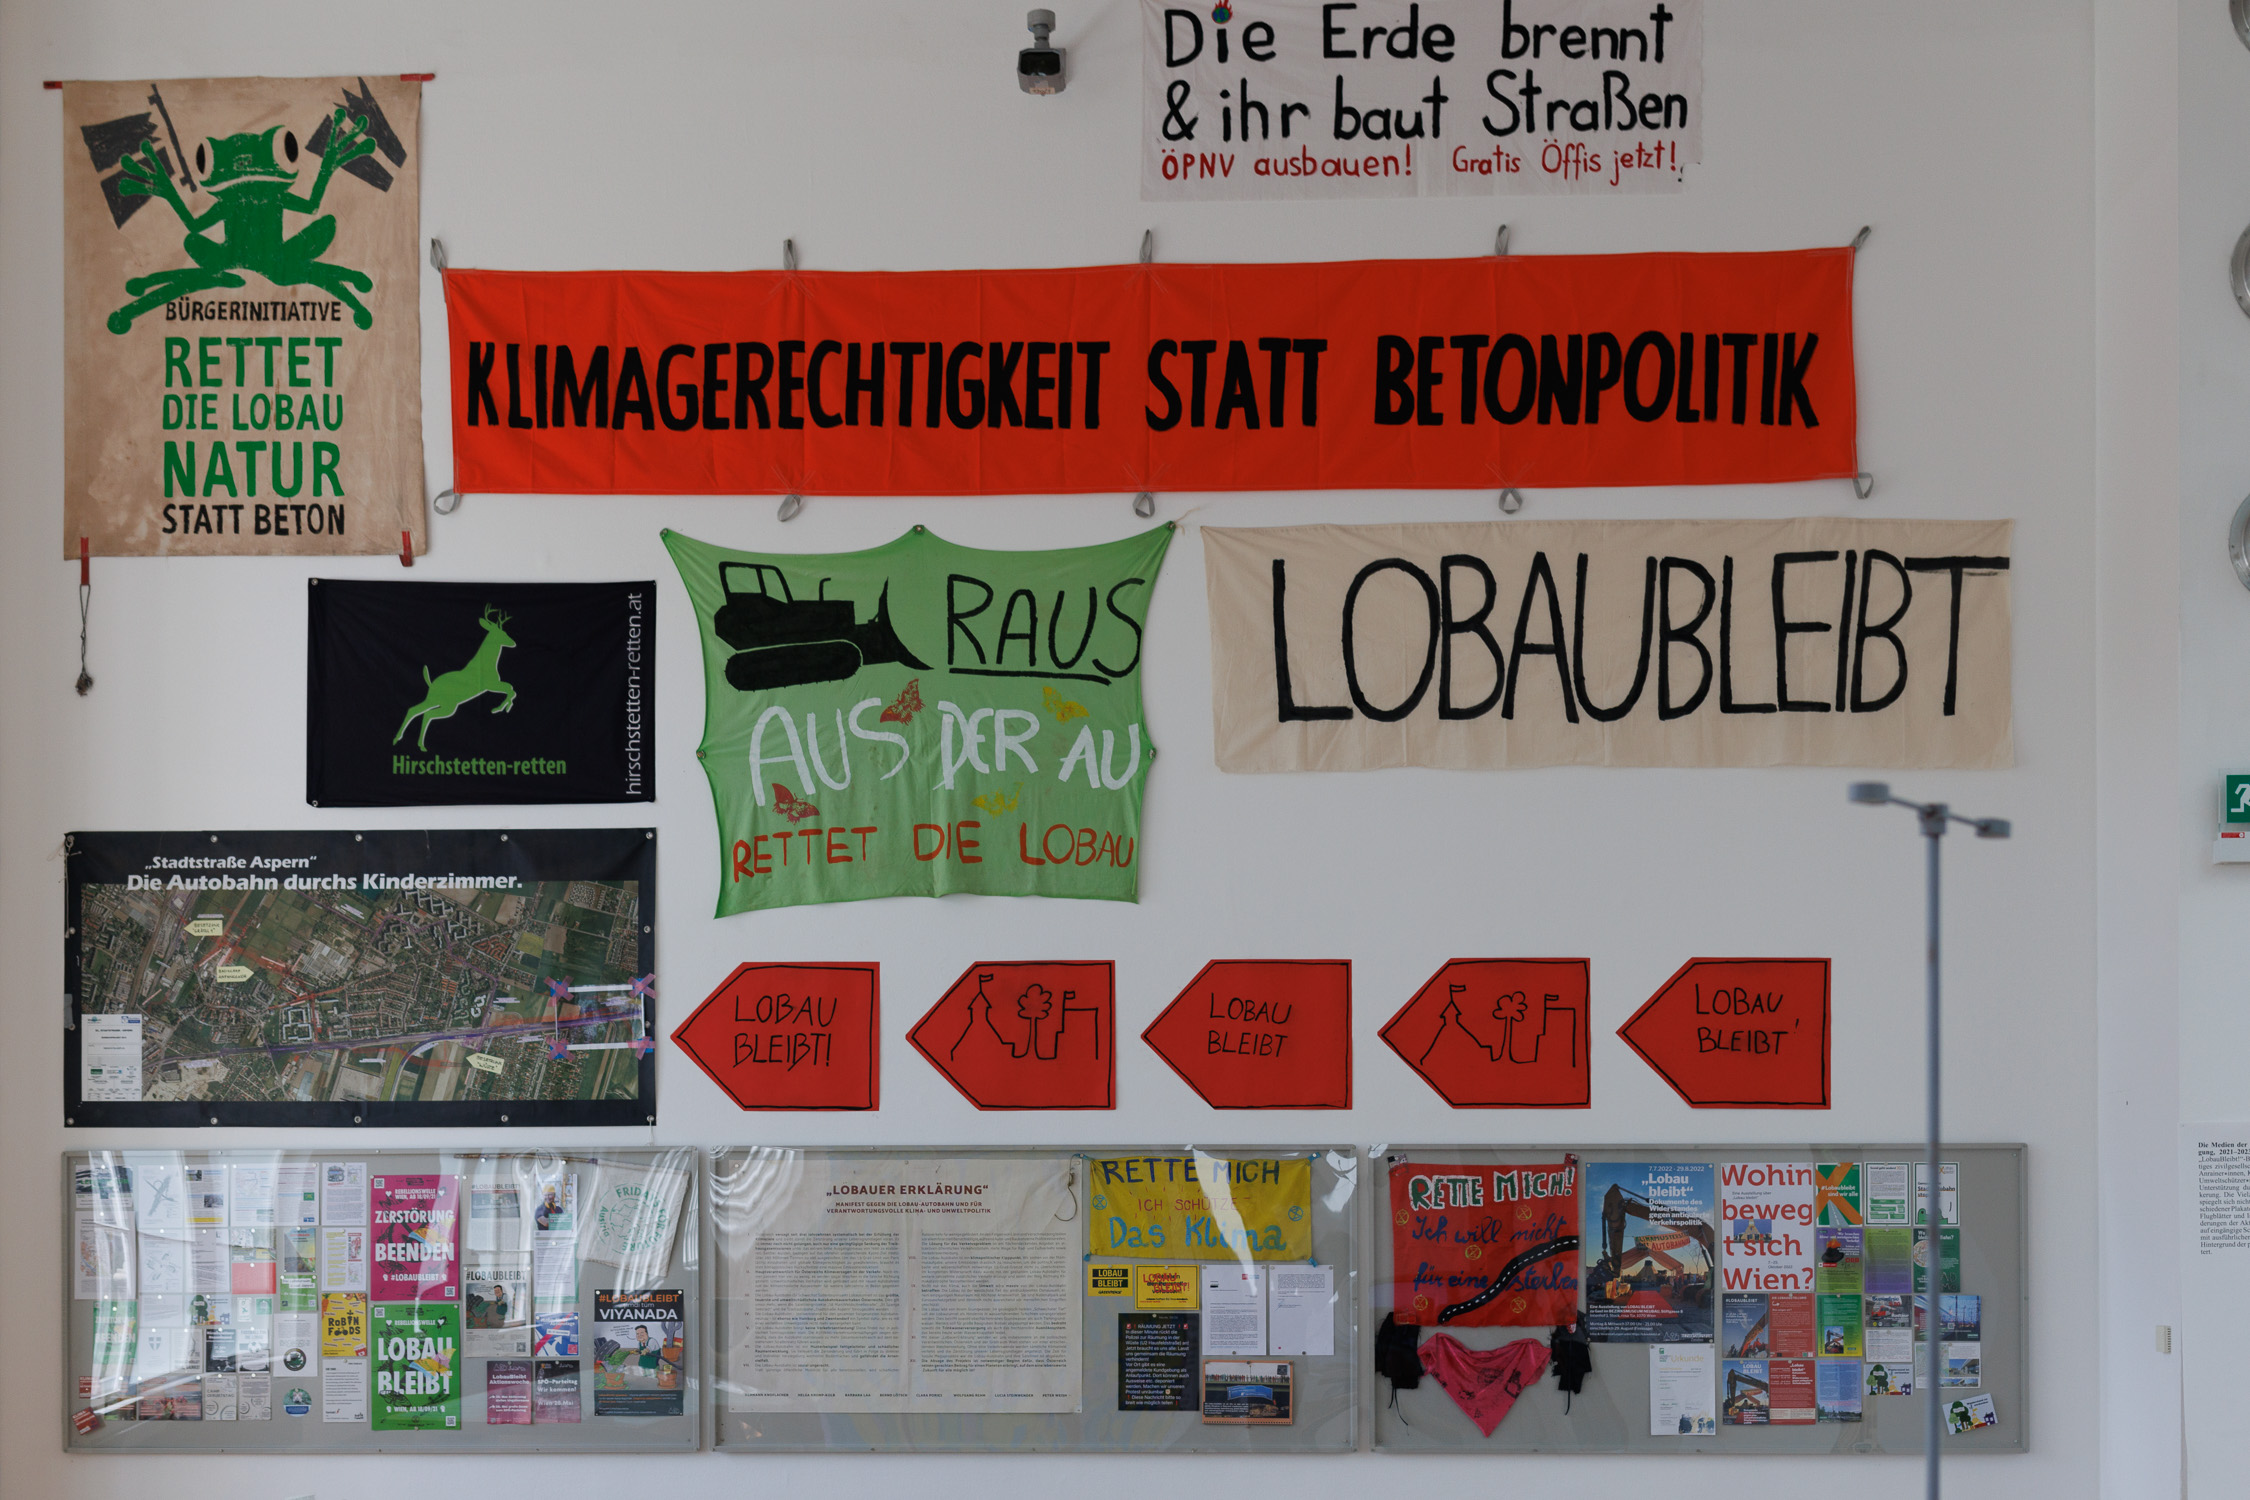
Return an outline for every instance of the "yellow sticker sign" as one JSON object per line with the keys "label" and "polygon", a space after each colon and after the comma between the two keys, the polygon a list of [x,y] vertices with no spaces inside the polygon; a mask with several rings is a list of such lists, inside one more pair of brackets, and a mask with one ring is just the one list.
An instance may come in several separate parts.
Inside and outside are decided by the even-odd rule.
{"label": "yellow sticker sign", "polygon": [[1132,1268],[1124,1265],[1087,1265],[1087,1295],[1092,1296],[1122,1296],[1130,1294],[1133,1289]]}
{"label": "yellow sticker sign", "polygon": [[504,1060],[495,1055],[483,1053],[470,1053],[466,1059],[470,1067],[487,1073],[498,1074],[505,1070]]}
{"label": "yellow sticker sign", "polygon": [[1146,1310],[1196,1310],[1199,1304],[1199,1286],[1196,1268],[1191,1265],[1143,1265],[1135,1267],[1134,1290],[1136,1308]]}
{"label": "yellow sticker sign", "polygon": [[236,984],[248,982],[253,976],[254,970],[249,965],[223,964],[216,968],[214,976],[217,982],[224,984]]}
{"label": "yellow sticker sign", "polygon": [[1090,1160],[1089,1250],[1097,1255],[1196,1261],[1225,1260],[1311,1260],[1311,1162],[1305,1158],[1225,1160],[1199,1152],[1177,1156],[1094,1158]]}
{"label": "yellow sticker sign", "polygon": [[222,936],[225,930],[225,922],[223,917],[214,915],[200,915],[187,923],[184,930],[188,935],[201,938]]}
{"label": "yellow sticker sign", "polygon": [[365,1357],[368,1352],[368,1295],[363,1293],[323,1293],[321,1297],[322,1318],[321,1349],[323,1358]]}

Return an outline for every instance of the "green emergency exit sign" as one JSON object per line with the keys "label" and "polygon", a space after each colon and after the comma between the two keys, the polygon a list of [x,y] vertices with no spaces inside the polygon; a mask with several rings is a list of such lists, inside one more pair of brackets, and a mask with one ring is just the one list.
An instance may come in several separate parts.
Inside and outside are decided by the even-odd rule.
{"label": "green emergency exit sign", "polygon": [[2229,825],[2250,825],[2250,774],[2230,774],[2224,776],[2225,799],[2224,806],[2224,822]]}

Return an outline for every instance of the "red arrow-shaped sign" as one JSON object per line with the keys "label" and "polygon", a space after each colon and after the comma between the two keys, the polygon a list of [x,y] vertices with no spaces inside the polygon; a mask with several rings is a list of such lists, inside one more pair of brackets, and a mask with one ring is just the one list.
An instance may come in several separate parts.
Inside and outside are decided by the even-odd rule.
{"label": "red arrow-shaped sign", "polygon": [[677,1045],[744,1110],[871,1110],[879,1107],[879,968],[873,964],[759,964],[742,963],[671,1036]]}
{"label": "red arrow-shaped sign", "polygon": [[984,962],[972,965],[910,1031],[908,1040],[979,1110],[1115,1108],[1114,965],[1108,961]]}
{"label": "red arrow-shaped sign", "polygon": [[1445,964],[1383,1028],[1379,1035],[1408,1065],[1455,1108],[1581,1108],[1590,1106],[1588,1008],[1590,984],[1588,959],[1456,959]]}
{"label": "red arrow-shaped sign", "polygon": [[1350,1109],[1352,1100],[1350,1005],[1350,963],[1346,960],[1211,961],[1143,1033],[1143,1038],[1210,1107],[1226,1109]]}
{"label": "red arrow-shaped sign", "polygon": [[1700,958],[1689,961],[1619,1029],[1619,1035],[1694,1108],[1829,1108],[1829,959],[1726,959]]}

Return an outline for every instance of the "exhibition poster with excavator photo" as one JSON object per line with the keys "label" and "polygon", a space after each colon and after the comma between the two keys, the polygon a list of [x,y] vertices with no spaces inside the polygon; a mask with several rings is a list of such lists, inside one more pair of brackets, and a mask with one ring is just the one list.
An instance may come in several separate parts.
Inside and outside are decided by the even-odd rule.
{"label": "exhibition poster with excavator photo", "polygon": [[1586,1319],[1590,1341],[1639,1343],[1705,1343],[1713,1340],[1713,1290],[1718,1241],[1715,1229],[1715,1172],[1709,1163],[1636,1163],[1592,1162],[1585,1169],[1583,1194]]}
{"label": "exhibition poster with excavator photo", "polygon": [[63,85],[65,556],[169,555],[390,554],[426,551],[420,422],[419,82],[390,74],[317,79],[254,78],[70,82]]}
{"label": "exhibition poster with excavator photo", "polygon": [[696,609],[705,662],[706,722],[699,754],[712,785],[720,833],[719,913],[896,895],[993,894],[1136,900],[1141,802],[1155,750],[1143,718],[1140,684],[1145,619],[1173,528],[1167,524],[1110,544],[1042,551],[993,551],[954,545],[917,526],[887,545],[848,554],[782,554],[729,551],[667,530],[663,535]]}

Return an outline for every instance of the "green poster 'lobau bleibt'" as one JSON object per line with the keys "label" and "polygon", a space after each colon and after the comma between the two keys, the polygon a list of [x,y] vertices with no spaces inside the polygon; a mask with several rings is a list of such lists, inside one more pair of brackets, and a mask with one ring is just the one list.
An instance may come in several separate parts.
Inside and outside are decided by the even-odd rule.
{"label": "green poster 'lobau bleibt'", "polygon": [[1136,899],[1141,805],[1154,748],[1142,717],[1140,677],[1146,611],[1173,529],[1168,524],[1109,545],[1015,553],[955,546],[918,526],[888,545],[849,554],[770,554],[726,550],[667,531],[663,536],[696,608],[705,664],[706,722],[699,754],[713,787],[722,853],[718,913],[896,895],[994,894]]}
{"label": "green poster 'lobau bleibt'", "polygon": [[374,1360],[373,1429],[378,1430],[460,1429],[462,1417],[460,1341],[460,1307],[451,1302],[377,1303],[372,1307],[370,1331]]}

